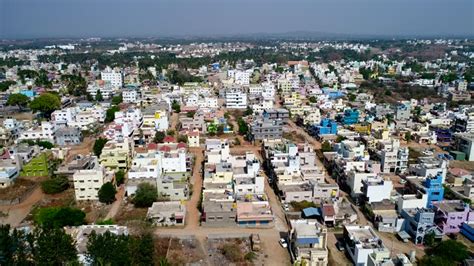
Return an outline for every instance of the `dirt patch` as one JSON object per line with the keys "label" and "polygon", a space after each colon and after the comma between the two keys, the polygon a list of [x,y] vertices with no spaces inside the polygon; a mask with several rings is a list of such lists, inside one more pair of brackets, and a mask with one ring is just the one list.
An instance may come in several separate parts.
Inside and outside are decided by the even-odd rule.
{"label": "dirt patch", "polygon": [[254,259],[258,259],[258,254],[251,251],[251,243],[249,238],[219,238],[217,239],[208,239],[207,245],[208,245],[209,260],[212,265],[225,265],[229,264],[246,265],[253,265],[252,261],[250,258]]}
{"label": "dirt patch", "polygon": [[453,168],[460,168],[464,169],[468,171],[474,171],[474,161],[450,161],[449,164],[450,167]]}
{"label": "dirt patch", "polygon": [[130,203],[128,203],[122,207],[118,212],[114,219],[114,221],[118,224],[126,225],[128,223],[132,221],[145,221],[148,208],[136,208]]}
{"label": "dirt patch", "polygon": [[167,258],[169,262],[173,265],[187,265],[195,263],[202,263],[205,257],[202,251],[199,247],[198,241],[194,238],[186,238],[182,239],[174,238],[170,240],[169,248],[167,254]]}
{"label": "dirt patch", "polygon": [[38,182],[27,178],[17,178],[13,185],[9,186],[10,187],[0,189],[0,200],[2,201],[6,201],[13,200],[17,198],[22,197],[22,195],[31,191],[38,185]]}

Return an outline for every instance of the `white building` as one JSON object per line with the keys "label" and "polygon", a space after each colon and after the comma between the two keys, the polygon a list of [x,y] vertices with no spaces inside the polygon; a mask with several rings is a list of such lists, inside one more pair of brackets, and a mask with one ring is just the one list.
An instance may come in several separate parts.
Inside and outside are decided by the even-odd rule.
{"label": "white building", "polygon": [[101,72],[101,79],[107,82],[109,82],[115,87],[122,87],[123,85],[123,76],[121,72],[110,69],[111,68],[107,68],[103,71],[105,72]]}
{"label": "white building", "polygon": [[101,187],[104,183],[105,172],[103,167],[102,167],[97,164],[97,166],[95,169],[85,170],[80,170],[76,171],[73,175],[73,180],[76,200],[98,200],[98,192]]}
{"label": "white building", "polygon": [[389,200],[390,198],[393,187],[392,181],[383,179],[383,178],[377,176],[376,178],[369,178],[365,180],[363,180],[363,191],[366,198],[369,203],[376,202],[380,202],[384,200]]}
{"label": "white building", "polygon": [[346,245],[346,249],[351,258],[354,265],[368,265],[369,255],[374,255],[377,257],[390,258],[390,250],[386,248],[382,241],[375,232],[370,226],[348,225],[344,225],[344,241]]}
{"label": "white building", "polygon": [[228,91],[227,91],[225,95],[226,96],[225,101],[226,99],[226,107],[229,109],[243,109],[247,108],[247,94],[244,92],[238,89],[233,89]]}
{"label": "white building", "polygon": [[127,90],[125,90],[122,92],[123,102],[126,103],[138,103],[139,101],[138,93],[137,90],[131,89]]}
{"label": "white building", "polygon": [[52,143],[54,143],[54,133],[56,129],[55,125],[49,122],[43,121],[42,123],[41,121],[41,126],[35,128],[31,128],[23,132],[21,132],[17,142],[20,142],[24,140],[43,140],[48,141]]}

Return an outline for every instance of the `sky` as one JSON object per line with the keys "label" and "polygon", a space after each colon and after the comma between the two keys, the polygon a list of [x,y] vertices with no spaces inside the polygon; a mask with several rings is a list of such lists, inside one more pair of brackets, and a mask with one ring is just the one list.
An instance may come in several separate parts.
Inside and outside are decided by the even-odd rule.
{"label": "sky", "polygon": [[296,31],[361,35],[405,36],[461,35],[474,36],[474,0],[0,0],[0,39],[66,37],[152,37],[230,35],[264,33],[283,33]]}

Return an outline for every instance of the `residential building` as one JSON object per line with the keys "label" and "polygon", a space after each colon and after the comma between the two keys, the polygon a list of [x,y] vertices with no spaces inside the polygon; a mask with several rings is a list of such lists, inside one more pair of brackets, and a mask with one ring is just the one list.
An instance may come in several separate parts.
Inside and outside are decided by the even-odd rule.
{"label": "residential building", "polygon": [[115,87],[117,87],[121,88],[123,85],[123,74],[119,71],[113,70],[109,68],[107,68],[102,72],[101,73],[101,79],[104,81],[108,82]]}
{"label": "residential building", "polygon": [[75,127],[64,127],[57,130],[56,129],[55,136],[56,144],[60,146],[72,145],[76,145],[81,143],[83,139],[82,133],[80,129]]}
{"label": "residential building", "polygon": [[231,89],[225,92],[225,99],[226,107],[229,109],[243,109],[247,108],[247,94],[241,90],[237,89]]}
{"label": "residential building", "polygon": [[98,165],[95,169],[81,170],[76,171],[73,175],[74,188],[76,200],[80,201],[81,200],[98,200],[98,193],[103,184],[104,184],[105,172],[104,168]]}
{"label": "residential building", "polygon": [[368,265],[369,255],[373,254],[377,257],[385,257],[390,256],[390,250],[386,247],[382,241],[375,232],[370,226],[349,225],[345,225],[343,234],[347,252],[352,260],[354,265]]}
{"label": "residential building", "polygon": [[435,212],[435,217],[434,221],[436,224],[445,235],[455,233],[459,233],[462,225],[464,222],[470,223],[474,222],[474,210],[472,210],[468,204],[460,200],[446,200],[433,203],[433,207]]}
{"label": "residential building", "polygon": [[282,139],[283,129],[283,121],[278,119],[276,120],[262,119],[260,120],[255,120],[250,126],[250,130],[251,138],[254,140]]}
{"label": "residential building", "polygon": [[4,188],[9,186],[13,184],[16,179],[19,175],[19,168],[18,166],[10,165],[4,165],[0,164],[0,188]]}
{"label": "residential building", "polygon": [[203,211],[201,217],[202,225],[211,227],[214,226],[222,227],[231,226],[235,226],[236,222],[237,212],[237,204],[231,201],[227,201],[224,199],[220,201],[212,200],[214,201],[207,200],[203,201],[202,205],[203,207]]}
{"label": "residential building", "polygon": [[316,266],[324,266],[328,265],[327,233],[327,229],[315,221],[301,220],[290,220],[291,228],[289,235],[289,242],[290,250],[294,255],[295,260],[301,262],[306,260],[307,265]]}
{"label": "residential building", "polygon": [[147,219],[151,221],[154,225],[161,226],[185,226],[186,207],[184,203],[179,201],[169,201],[167,202],[154,202],[152,206],[148,210],[147,215]]}
{"label": "residential building", "polygon": [[422,208],[416,208],[414,209],[403,209],[400,214],[405,220],[405,225],[404,230],[411,236],[413,240],[416,245],[420,245],[424,243],[424,237],[428,234],[432,232],[437,236],[442,236],[442,233],[434,223],[435,213],[432,209]]}
{"label": "residential building", "polygon": [[237,201],[237,222],[239,226],[248,227],[266,227],[270,226],[273,222],[274,217],[273,216],[270,205],[268,201],[259,201],[247,202]]}

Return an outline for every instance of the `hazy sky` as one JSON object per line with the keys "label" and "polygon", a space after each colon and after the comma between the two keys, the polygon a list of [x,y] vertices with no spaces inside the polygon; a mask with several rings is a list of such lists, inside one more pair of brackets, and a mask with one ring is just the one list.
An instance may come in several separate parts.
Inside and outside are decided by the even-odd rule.
{"label": "hazy sky", "polygon": [[253,33],[278,33],[296,31],[309,31],[330,33],[392,35],[474,35],[474,0],[0,0],[0,38],[61,37],[92,37],[97,36],[112,37],[141,36],[199,35]]}

